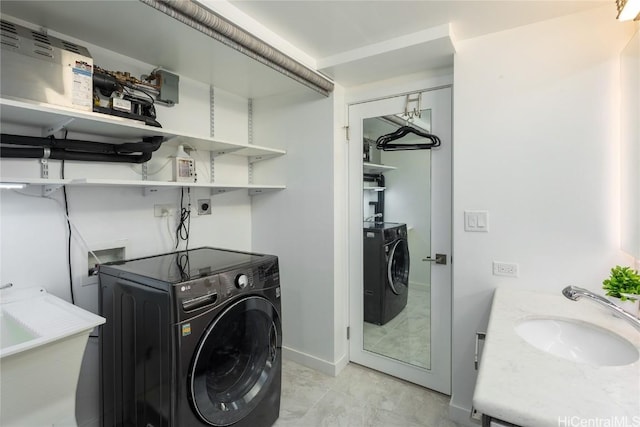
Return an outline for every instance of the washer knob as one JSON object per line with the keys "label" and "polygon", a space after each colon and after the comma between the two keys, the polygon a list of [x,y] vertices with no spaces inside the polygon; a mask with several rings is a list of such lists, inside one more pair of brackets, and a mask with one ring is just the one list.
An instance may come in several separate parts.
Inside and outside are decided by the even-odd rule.
{"label": "washer knob", "polygon": [[248,285],[249,281],[248,276],[245,274],[240,274],[236,276],[235,280],[235,284],[238,289],[243,289]]}

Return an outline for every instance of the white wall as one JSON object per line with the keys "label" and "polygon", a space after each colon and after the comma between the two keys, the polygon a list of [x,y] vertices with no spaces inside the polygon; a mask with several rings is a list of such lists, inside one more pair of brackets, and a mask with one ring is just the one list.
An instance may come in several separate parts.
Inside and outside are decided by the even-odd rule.
{"label": "white wall", "polygon": [[334,114],[335,94],[328,98],[319,99],[313,94],[288,94],[254,101],[255,144],[285,149],[287,153],[286,157],[255,165],[254,174],[259,180],[266,176],[286,182],[287,190],[265,197],[258,197],[253,199],[253,247],[257,252],[266,251],[278,254],[280,263],[283,313],[283,343],[287,357],[330,374],[335,373],[345,352],[338,350],[336,324],[342,318],[340,300],[336,301],[335,279],[340,267],[335,258],[339,252],[333,238],[341,214],[335,215],[341,199],[334,192],[334,179],[339,181],[339,175],[334,177],[334,162],[339,162],[342,156],[334,147]]}
{"label": "white wall", "polygon": [[336,84],[333,93],[333,127],[334,137],[333,141],[334,159],[333,184],[334,224],[333,236],[334,244],[334,305],[335,309],[334,318],[334,339],[335,345],[334,349],[335,371],[336,375],[349,361],[347,335],[345,326],[348,325],[349,313],[348,284],[349,276],[348,243],[348,216],[348,192],[343,190],[348,187],[348,147],[346,137],[345,128],[348,124],[345,99],[346,93],[344,88]]}
{"label": "white wall", "polygon": [[[613,264],[629,261],[619,251],[618,157],[619,151],[619,54],[631,36],[632,26],[620,23],[613,18],[610,4],[589,11],[460,42],[456,46],[454,81],[454,247],[453,353],[451,414],[460,422],[468,422],[476,373],[473,367],[474,333],[486,327],[492,293],[497,286],[506,286],[558,293],[568,283],[598,290]],[[489,233],[464,233],[463,228],[463,211],[469,209],[489,210]],[[515,279],[492,276],[492,260],[519,263],[521,275]]]}

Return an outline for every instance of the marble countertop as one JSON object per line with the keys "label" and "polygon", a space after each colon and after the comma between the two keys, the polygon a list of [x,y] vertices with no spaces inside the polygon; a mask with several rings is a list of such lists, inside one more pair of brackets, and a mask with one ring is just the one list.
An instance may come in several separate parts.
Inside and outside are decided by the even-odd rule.
{"label": "marble countertop", "polygon": [[516,332],[514,326],[524,319],[534,317],[568,318],[595,324],[627,339],[640,349],[640,333],[627,322],[614,316],[607,310],[589,301],[571,301],[562,296],[560,288],[555,294],[500,288],[495,291],[485,343],[480,358],[480,364],[473,401],[474,407],[480,412],[502,420],[522,426],[603,426],[607,425],[640,426],[640,360],[625,366],[597,366],[586,363],[578,363],[551,355],[535,348],[526,342]]}

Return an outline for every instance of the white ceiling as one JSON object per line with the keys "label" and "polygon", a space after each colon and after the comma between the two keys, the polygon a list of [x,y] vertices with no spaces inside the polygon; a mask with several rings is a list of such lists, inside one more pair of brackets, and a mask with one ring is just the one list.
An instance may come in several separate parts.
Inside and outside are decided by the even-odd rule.
{"label": "white ceiling", "polygon": [[417,0],[248,0],[229,0],[234,6],[264,25],[316,59],[321,59],[340,53],[441,25],[451,23],[456,40],[462,40],[585,10],[607,4],[611,4],[611,15],[614,20],[616,13],[614,0],[593,0],[571,1],[560,0],[546,1],[516,0],[507,1],[459,0],[439,1]]}
{"label": "white ceiling", "polygon": [[[459,0],[440,1],[420,0],[274,0],[228,0],[231,4],[315,59],[321,69],[340,81],[339,69],[321,66],[325,64],[334,64],[347,53],[352,54],[360,49],[381,43],[390,39],[398,39],[451,23],[452,40],[462,40],[582,11],[607,4],[611,5],[611,15],[614,20],[616,12],[614,0],[586,0],[578,1],[558,0],[548,1],[514,0],[509,1]],[[379,58],[382,64],[385,59]]]}

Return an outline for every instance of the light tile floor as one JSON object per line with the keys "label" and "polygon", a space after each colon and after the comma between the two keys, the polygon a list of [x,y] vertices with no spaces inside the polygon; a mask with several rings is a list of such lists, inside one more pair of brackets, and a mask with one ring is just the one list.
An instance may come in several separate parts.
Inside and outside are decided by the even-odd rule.
{"label": "light tile floor", "polygon": [[456,427],[455,423],[447,419],[449,397],[441,394],[367,368],[351,363],[336,377],[328,376],[285,359],[283,363],[281,411],[279,419],[273,427]]}

